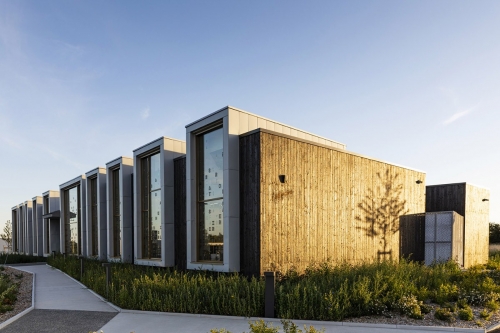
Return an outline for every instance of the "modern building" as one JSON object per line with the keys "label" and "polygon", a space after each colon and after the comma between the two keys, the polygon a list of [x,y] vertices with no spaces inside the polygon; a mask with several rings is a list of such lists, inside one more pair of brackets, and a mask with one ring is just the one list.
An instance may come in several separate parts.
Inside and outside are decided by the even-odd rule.
{"label": "modern building", "polygon": [[106,168],[99,167],[90,171],[85,174],[86,190],[86,222],[87,238],[83,240],[82,244],[86,244],[87,248],[87,256],[103,260],[107,260],[107,214],[106,195],[107,185]]}
{"label": "modern building", "polygon": [[61,212],[60,235],[60,252],[72,255],[80,255],[87,256],[87,243],[86,214],[86,189],[86,177],[84,174],[60,185],[60,204]]}
{"label": "modern building", "polygon": [[43,217],[42,219],[43,211],[43,199],[40,195],[32,198],[32,224],[33,256],[43,256]]}
{"label": "modern building", "polygon": [[133,159],[123,156],[106,163],[107,185],[107,190],[106,194],[107,202],[107,256],[109,261],[133,262],[134,255],[133,246],[134,242],[133,235]]}
{"label": "modern building", "polygon": [[60,192],[55,190],[50,190],[42,193],[43,203],[43,256],[47,257],[54,252],[60,252],[61,244],[61,238],[60,215],[61,217],[60,208]]}
{"label": "modern building", "polygon": [[[465,268],[486,261],[489,212],[489,192],[466,183],[425,186],[426,176],[424,172],[351,152],[343,144],[228,106],[186,125],[186,141],[162,137],[134,150],[133,158],[121,157],[61,185],[57,197],[50,191],[43,194],[43,254],[47,255],[53,251],[145,265],[244,273],[248,275],[257,275],[269,270],[285,271],[293,267],[300,271],[312,264],[325,261],[355,263],[390,259],[397,260],[403,254],[409,253],[424,257],[426,223],[412,224],[413,217],[425,222],[425,213],[434,215],[433,229],[446,229],[435,216],[452,216],[453,237],[446,240],[451,256],[462,256]],[[29,253],[30,236],[35,232],[28,218],[39,219],[38,213],[25,214],[31,207],[24,204],[11,208],[15,239],[14,248],[21,252]],[[433,246],[434,258],[441,258],[442,238],[427,239],[429,249]],[[401,216],[411,216],[403,229],[400,220]],[[61,200],[45,204],[46,199]],[[32,206],[38,205],[39,200],[34,198]]]}
{"label": "modern building", "polygon": [[133,152],[134,168],[134,264],[167,267],[175,267],[175,252],[176,244],[174,236],[174,159],[184,155],[186,150],[186,145],[184,141],[163,137],[138,148]]}

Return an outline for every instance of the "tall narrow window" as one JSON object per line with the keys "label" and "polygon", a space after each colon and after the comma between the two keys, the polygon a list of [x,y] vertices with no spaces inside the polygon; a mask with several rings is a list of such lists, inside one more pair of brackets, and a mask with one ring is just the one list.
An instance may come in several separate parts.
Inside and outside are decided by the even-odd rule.
{"label": "tall narrow window", "polygon": [[[44,234],[45,244],[45,253],[50,253],[50,243],[49,245],[50,240],[49,219],[44,219],[43,224],[44,222],[44,228],[45,232]],[[46,196],[43,199],[43,214],[48,214],[49,212],[49,198],[50,197]]]}
{"label": "tall narrow window", "polygon": [[223,158],[223,130],[221,128],[202,134],[197,137],[197,178],[198,182],[197,235],[197,255],[199,261],[206,261],[223,262]]}
{"label": "tall narrow window", "polygon": [[141,158],[141,182],[142,186],[141,190],[142,216],[142,258],[161,259],[161,183],[160,160],[160,153]]}
{"label": "tall narrow window", "polygon": [[33,200],[32,205],[32,212],[33,234],[33,243],[34,247],[33,252],[36,253],[38,252],[38,230],[37,211],[37,204],[36,200]]}
{"label": "tall narrow window", "polygon": [[21,252],[25,252],[24,245],[24,236],[25,238],[24,229],[25,231],[24,224],[24,219],[25,221],[24,215],[24,211],[22,206],[20,209],[20,224],[19,222],[21,232],[20,235],[20,250]]}
{"label": "tall narrow window", "polygon": [[91,213],[92,237],[92,241],[91,256],[98,256],[98,210],[97,187],[97,177],[94,178],[90,179]]}
{"label": "tall narrow window", "polygon": [[15,210],[12,215],[13,219],[12,224],[12,251],[14,252],[18,252],[18,245],[17,238],[18,234],[17,221],[17,210]]}
{"label": "tall narrow window", "polygon": [[80,185],[64,191],[65,213],[65,226],[66,230],[65,235],[65,243],[66,253],[71,254],[77,255],[81,253],[80,234]]}
{"label": "tall narrow window", "polygon": [[121,214],[120,185],[120,169],[112,170],[112,178],[113,210],[113,256],[117,257],[121,256]]}

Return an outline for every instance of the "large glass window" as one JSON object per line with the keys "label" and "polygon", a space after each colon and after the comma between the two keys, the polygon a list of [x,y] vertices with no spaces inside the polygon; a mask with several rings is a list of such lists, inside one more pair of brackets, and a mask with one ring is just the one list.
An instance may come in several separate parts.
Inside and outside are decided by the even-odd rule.
{"label": "large glass window", "polygon": [[64,191],[65,201],[65,249],[67,254],[72,254],[77,255],[81,253],[80,234],[80,185]]}
{"label": "large glass window", "polygon": [[197,237],[198,250],[197,255],[199,261],[208,261],[223,262],[223,158],[223,130],[220,128],[215,130],[202,134],[197,137],[197,175],[198,182]]}
{"label": "large glass window", "polygon": [[91,256],[98,256],[98,210],[97,187],[97,177],[90,179],[90,188],[91,210],[91,218],[92,232],[91,237],[92,235],[92,241]]}
{"label": "large glass window", "polygon": [[113,209],[113,256],[117,257],[121,256],[121,214],[120,185],[120,169],[112,170],[112,187],[113,203],[112,201]]}
{"label": "large glass window", "polygon": [[141,185],[142,221],[142,257],[145,258],[157,259],[161,258],[161,183],[160,160],[160,153],[141,158]]}

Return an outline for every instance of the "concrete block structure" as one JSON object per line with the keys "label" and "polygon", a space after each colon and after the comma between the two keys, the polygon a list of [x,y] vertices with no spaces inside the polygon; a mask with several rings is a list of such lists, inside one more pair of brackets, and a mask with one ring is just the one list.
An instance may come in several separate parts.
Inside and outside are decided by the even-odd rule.
{"label": "concrete block structure", "polygon": [[60,202],[61,212],[60,235],[60,252],[72,255],[80,255],[87,256],[87,243],[86,214],[86,177],[84,174],[60,185]]}
{"label": "concrete block structure", "polygon": [[87,237],[82,244],[86,244],[87,248],[87,256],[103,260],[107,260],[107,214],[106,195],[107,185],[106,168],[99,167],[86,173],[86,199],[85,197],[86,205],[85,209],[86,211],[86,222]]}
{"label": "concrete block structure", "polygon": [[42,218],[43,212],[43,199],[40,195],[32,198],[32,225],[33,237],[32,235],[33,243],[33,256],[43,256],[43,216]]}
{"label": "concrete block structure", "polygon": [[175,263],[174,214],[174,159],[185,154],[186,146],[184,141],[162,137],[133,151],[134,167],[134,264],[167,267],[173,267]]}
{"label": "concrete block structure", "polygon": [[480,187],[465,182],[463,183],[458,183],[434,185],[427,186],[426,191],[426,212],[454,211],[464,217],[464,267],[467,268],[477,264],[484,264],[488,261],[489,227],[489,203],[490,193],[488,189]]}
{"label": "concrete block structure", "polygon": [[107,185],[106,199],[107,201],[107,259],[111,261],[118,261],[132,263],[134,258],[133,217],[133,159],[123,156],[106,163]]}
{"label": "concrete block structure", "polygon": [[42,214],[43,222],[43,256],[47,257],[54,252],[60,253],[61,242],[60,229],[60,192],[55,190],[50,190],[42,193],[43,207],[43,216]]}

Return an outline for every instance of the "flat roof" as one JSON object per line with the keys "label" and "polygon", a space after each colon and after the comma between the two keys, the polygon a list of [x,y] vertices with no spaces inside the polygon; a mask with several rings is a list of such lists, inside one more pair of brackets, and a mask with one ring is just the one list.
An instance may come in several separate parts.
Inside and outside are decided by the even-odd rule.
{"label": "flat roof", "polygon": [[133,150],[133,152],[134,152],[143,148],[149,145],[156,143],[158,141],[167,139],[168,140],[179,141],[177,142],[185,143],[185,141],[168,137],[163,136],[154,140],[139,147]]}
{"label": "flat roof", "polygon": [[218,113],[227,109],[231,109],[256,117],[269,121],[273,122],[286,127],[311,135],[315,137],[323,139],[329,141],[331,141],[340,145],[346,146],[345,144],[325,137],[320,136],[315,134],[283,123],[264,117],[232,106],[228,105],[224,107],[201,118],[193,122],[192,122],[185,126],[186,128],[195,124]]}

